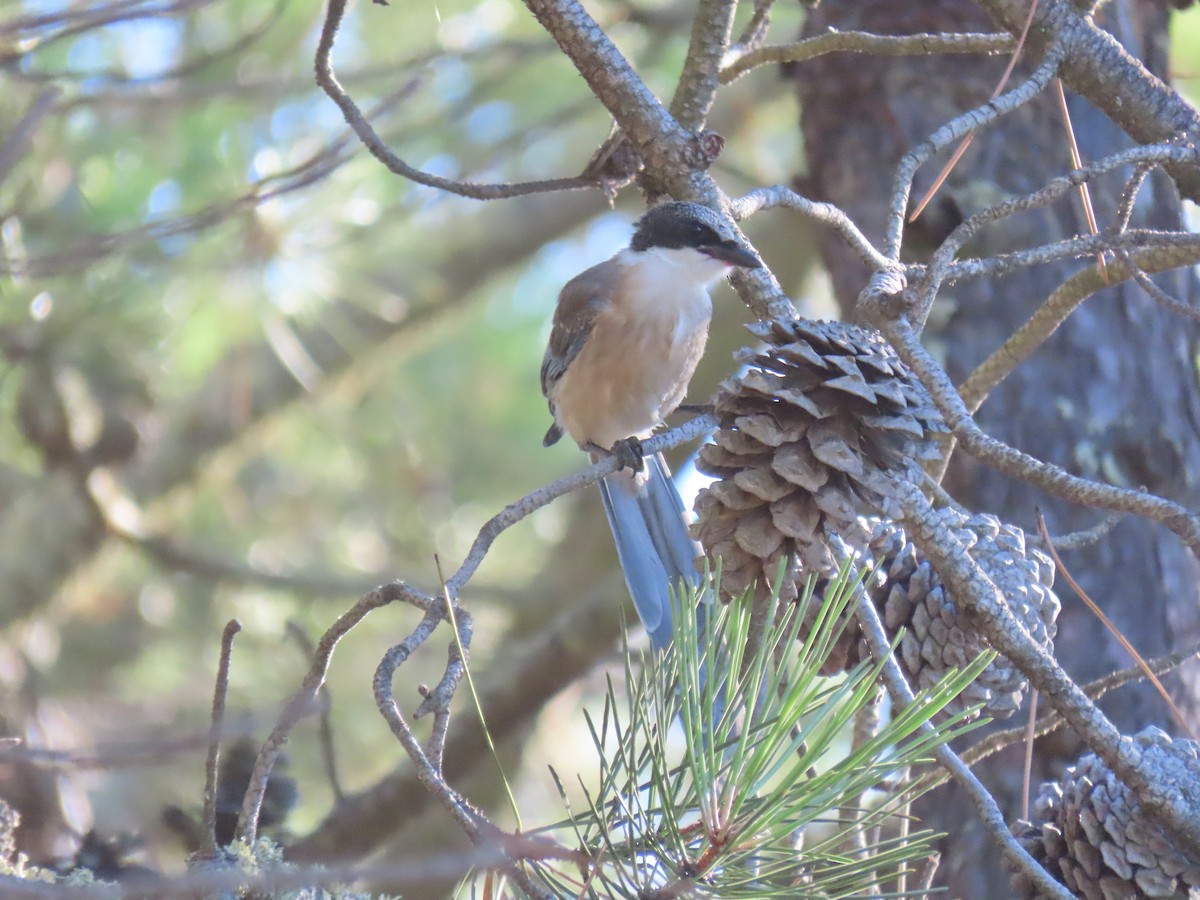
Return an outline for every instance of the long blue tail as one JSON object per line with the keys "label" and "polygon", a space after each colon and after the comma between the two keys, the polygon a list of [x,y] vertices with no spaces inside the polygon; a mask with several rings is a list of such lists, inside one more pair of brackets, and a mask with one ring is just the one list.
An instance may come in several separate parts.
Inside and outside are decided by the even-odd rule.
{"label": "long blue tail", "polygon": [[694,588],[702,581],[694,561],[704,552],[688,533],[685,507],[661,453],[645,457],[645,470],[639,473],[620,471],[606,476],[599,484],[604,505],[628,588],[640,618],[656,651],[670,644],[672,633],[671,590],[679,593],[681,579]]}

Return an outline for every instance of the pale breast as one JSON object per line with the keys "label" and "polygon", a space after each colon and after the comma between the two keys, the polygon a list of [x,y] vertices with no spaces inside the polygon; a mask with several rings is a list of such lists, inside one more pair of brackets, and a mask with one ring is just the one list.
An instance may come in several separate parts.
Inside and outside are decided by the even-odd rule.
{"label": "pale breast", "polygon": [[554,387],[553,396],[558,423],[580,444],[591,442],[606,448],[629,436],[645,436],[680,404],[706,344],[712,304],[705,289],[688,284],[681,285],[652,270],[624,288],[625,302],[613,304],[597,316],[589,340]]}

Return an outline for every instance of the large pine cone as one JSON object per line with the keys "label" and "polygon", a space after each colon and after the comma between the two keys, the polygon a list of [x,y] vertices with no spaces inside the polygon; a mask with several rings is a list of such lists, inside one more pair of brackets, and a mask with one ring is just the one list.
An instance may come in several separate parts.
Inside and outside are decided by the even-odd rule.
{"label": "large pine cone", "polygon": [[[964,618],[935,571],[898,525],[879,523],[868,548],[879,564],[868,588],[890,637],[904,629],[897,658],[914,688],[930,688],[940,681],[952,668],[962,668],[989,647],[984,638]],[[1055,568],[1052,560],[1038,549],[1026,546],[1024,531],[983,513],[970,517],[948,507],[937,512],[955,530],[973,558],[1003,594],[1012,613],[1040,646],[1050,651],[1061,604],[1052,589]],[[1008,717],[1019,708],[1027,684],[1022,674],[1003,657],[997,657],[948,708],[957,710],[982,702],[984,713],[997,718]]]}
{"label": "large pine cone", "polygon": [[699,493],[694,533],[708,553],[723,560],[722,594],[737,597],[755,583],[760,596],[767,594],[782,560],[787,560],[781,596],[795,598],[797,577],[810,570],[825,575],[836,571],[839,541],[860,548],[870,535],[859,514],[877,506],[888,476],[919,481],[921,460],[936,459],[939,451],[931,435],[946,430],[926,391],[879,333],[846,323],[797,319],[756,324],[750,329],[769,345],[764,352],[746,351],[739,357],[748,370],[724,384],[715,404],[720,429],[699,454],[698,469],[720,479]]}
{"label": "large pine cone", "polygon": [[[1200,896],[1200,859],[1187,859],[1167,832],[1142,812],[1134,794],[1093,754],[1088,754],[1066,771],[1061,782],[1041,785],[1033,823],[1021,823],[1017,835],[1022,844],[1054,877],[1079,896],[1093,900],[1146,897],[1197,900]],[[1150,754],[1167,753],[1183,759],[1195,779],[1200,780],[1200,745],[1191,740],[1173,739],[1153,726],[1134,737]],[[1026,898],[1039,896],[1027,878],[1019,873],[1012,878],[1013,889]]]}

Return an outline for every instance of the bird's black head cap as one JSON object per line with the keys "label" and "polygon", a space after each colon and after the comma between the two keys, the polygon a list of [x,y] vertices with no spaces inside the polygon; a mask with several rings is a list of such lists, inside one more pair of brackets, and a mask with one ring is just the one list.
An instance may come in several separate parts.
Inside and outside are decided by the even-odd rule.
{"label": "bird's black head cap", "polygon": [[705,206],[687,201],[673,201],[652,208],[635,223],[635,230],[630,246],[635,251],[645,251],[653,248],[674,249],[692,249],[734,265],[752,268],[762,265],[752,251],[741,242],[723,218]]}

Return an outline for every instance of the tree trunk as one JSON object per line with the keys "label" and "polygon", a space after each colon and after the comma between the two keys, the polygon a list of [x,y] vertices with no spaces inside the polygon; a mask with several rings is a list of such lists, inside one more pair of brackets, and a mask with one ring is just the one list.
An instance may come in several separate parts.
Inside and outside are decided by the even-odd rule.
{"label": "tree trunk", "polygon": [[[976,419],[987,432],[1027,452],[1087,477],[1150,490],[1194,508],[1200,495],[1200,418],[1195,365],[1198,328],[1164,311],[1131,282],[1103,290],[1082,305],[1048,343],[993,392]],[[1004,57],[879,58],[848,54],[826,56],[795,68],[809,171],[799,185],[807,195],[842,206],[873,240],[880,239],[896,161],[948,119],[987,100],[1006,66]],[[1062,554],[1073,575],[1147,658],[1182,646],[1200,637],[1197,565],[1173,534],[1147,521],[1126,517],[1096,546]],[[1006,197],[1032,191],[1071,167],[1066,134],[1052,89],[980,134],[924,216],[905,232],[906,257],[920,260],[963,217]],[[1016,272],[1001,279],[958,283],[942,291],[924,337],[958,384],[1072,273],[1095,261],[1075,261]],[[1096,525],[1102,513],[1060,502],[976,463],[959,451],[945,484],[959,502],[1033,531],[1040,508],[1053,534]],[[1002,897],[1006,878],[969,805],[952,787],[919,805],[925,824],[948,832],[941,877],[955,897]],[[890,0],[859,0],[819,6],[806,20],[806,36],[831,27],[889,33],[995,30],[982,11],[962,0],[899,4]],[[1054,647],[1065,669],[1081,683],[1131,662],[1060,578],[1057,588],[1064,604]],[[1050,208],[993,224],[967,250],[971,257],[1031,246],[1087,232],[1079,198],[1076,194]],[[1166,13],[1154,4],[1125,0],[1105,6],[1103,24],[1154,70],[1163,72]],[[1162,703],[1145,684],[1116,691],[1101,704],[1124,732],[1133,732],[1150,723],[1174,730]],[[1130,145],[1129,139],[1091,106],[1073,97],[1069,108],[1085,164]],[[1179,228],[1180,209],[1172,183],[1157,172],[1143,188],[1130,227]],[[843,308],[848,311],[870,272],[829,233],[821,235],[821,249]],[[979,769],[1010,821],[1020,816],[1021,756],[1018,749]],[[1082,752],[1073,735],[1062,732],[1037,745],[1033,783],[1055,777]],[[1091,188],[1101,230],[1110,225],[1128,170]],[[1186,712],[1200,707],[1200,673],[1194,663],[1168,682]],[[1183,271],[1158,280],[1175,296],[1196,303],[1195,279]],[[921,197],[948,156],[943,153],[919,171],[913,197]]]}

